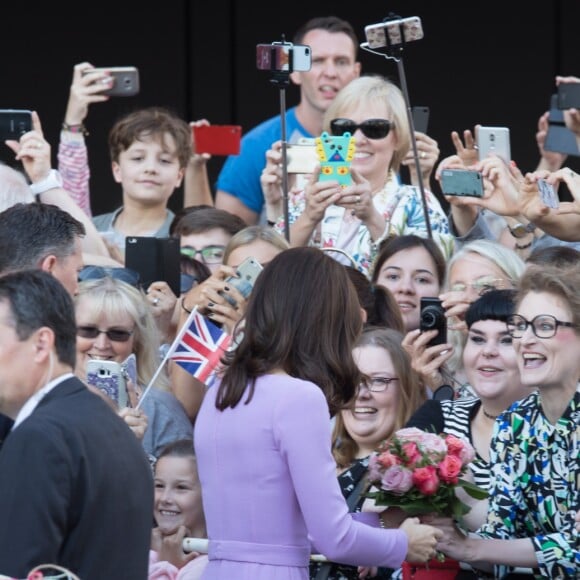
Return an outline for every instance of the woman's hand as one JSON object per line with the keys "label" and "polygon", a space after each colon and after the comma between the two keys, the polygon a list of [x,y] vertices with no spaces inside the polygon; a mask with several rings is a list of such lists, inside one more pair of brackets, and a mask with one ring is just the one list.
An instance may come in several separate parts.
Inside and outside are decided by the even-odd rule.
{"label": "woman's hand", "polygon": [[471,130],[467,129],[463,131],[463,142],[458,132],[452,130],[451,138],[457,154],[464,166],[468,167],[478,162],[478,152],[476,146],[475,139]]}
{"label": "woman's hand", "polygon": [[148,420],[146,414],[141,409],[137,409],[126,407],[119,410],[119,415],[129,427],[140,442],[143,438],[148,425]]}
{"label": "woman's hand", "polygon": [[162,338],[166,342],[171,342],[175,332],[172,321],[177,301],[177,298],[166,281],[155,281],[147,288],[147,299],[149,303]]}
{"label": "woman's hand", "polygon": [[410,356],[412,367],[420,376],[424,385],[434,392],[440,386],[445,383],[441,373],[441,369],[446,362],[450,359],[454,351],[454,347],[449,343],[441,344],[433,346],[428,346],[429,341],[436,337],[438,332],[437,330],[430,330],[423,332],[417,329],[407,333],[403,340],[402,345]]}
{"label": "woman's hand", "polygon": [[421,524],[418,518],[407,518],[401,525],[399,529],[404,530],[408,537],[408,549],[406,559],[409,562],[425,563],[436,555],[436,548],[438,541],[443,540],[443,532],[429,525]]}
{"label": "woman's hand", "polygon": [[[338,181],[331,180],[327,181],[317,181],[320,174],[320,166],[317,165],[313,174],[312,179],[305,187],[305,204],[304,215],[312,226],[315,226],[322,221],[326,210],[330,205],[337,204],[342,199],[343,193],[343,188],[339,185]],[[353,194],[352,201],[355,201],[355,194]]]}
{"label": "woman's hand", "polygon": [[164,533],[158,528],[154,528],[152,532],[151,549],[157,552],[159,561],[165,561],[170,563],[179,569],[183,567],[188,563],[200,555],[198,552],[193,552],[187,553],[183,551],[183,539],[189,536],[189,532],[185,526],[181,525],[176,531],[169,533]]}
{"label": "woman's hand", "polygon": [[[424,133],[416,131],[415,134],[421,177],[425,186],[428,187],[431,175],[439,158],[440,152],[437,141],[433,139]],[[402,165],[408,167],[412,185],[418,185],[417,173],[414,155],[412,147],[402,161]]]}

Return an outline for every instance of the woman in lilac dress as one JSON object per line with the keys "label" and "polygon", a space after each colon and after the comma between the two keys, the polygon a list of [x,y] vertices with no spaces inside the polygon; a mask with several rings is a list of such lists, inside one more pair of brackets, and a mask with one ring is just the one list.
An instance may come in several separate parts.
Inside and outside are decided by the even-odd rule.
{"label": "woman in lilac dress", "polygon": [[336,477],[335,462],[331,453],[331,417],[355,396],[361,377],[352,357],[352,346],[360,331],[362,320],[356,293],[343,267],[318,249],[301,247],[283,251],[261,272],[246,309],[242,340],[228,358],[221,382],[207,391],[195,424],[194,439],[209,541],[209,563],[202,578],[216,580],[307,580],[310,552],[318,552],[335,562],[363,566],[399,567],[404,559],[423,562],[434,555],[438,532],[414,518],[405,520],[399,529],[381,530],[379,515],[369,513],[349,514]]}

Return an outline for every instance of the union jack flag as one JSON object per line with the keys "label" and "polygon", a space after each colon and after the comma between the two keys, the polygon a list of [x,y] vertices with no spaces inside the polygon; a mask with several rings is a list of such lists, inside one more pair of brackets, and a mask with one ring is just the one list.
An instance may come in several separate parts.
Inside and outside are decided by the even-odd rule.
{"label": "union jack flag", "polygon": [[221,356],[229,347],[232,337],[194,309],[188,318],[180,334],[176,339],[169,354],[170,358],[192,375],[204,383],[219,364]]}

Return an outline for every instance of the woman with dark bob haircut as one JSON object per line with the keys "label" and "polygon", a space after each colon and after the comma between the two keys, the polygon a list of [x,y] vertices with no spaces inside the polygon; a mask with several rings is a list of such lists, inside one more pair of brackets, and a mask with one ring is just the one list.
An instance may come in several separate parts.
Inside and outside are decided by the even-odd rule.
{"label": "woman with dark bob haircut", "polygon": [[404,559],[424,561],[434,555],[439,532],[413,518],[405,520],[399,529],[381,529],[378,514],[365,513],[359,522],[351,517],[337,481],[330,442],[330,417],[355,396],[361,378],[351,351],[361,330],[362,320],[357,296],[343,266],[317,248],[301,247],[285,250],[272,259],[259,276],[249,300],[243,322],[243,335],[234,351],[228,353],[221,382],[207,391],[195,424],[194,438],[209,540],[209,562],[203,577],[215,580],[267,580],[284,577],[289,580],[308,580],[309,553],[317,550],[331,560],[354,565],[399,567]]}

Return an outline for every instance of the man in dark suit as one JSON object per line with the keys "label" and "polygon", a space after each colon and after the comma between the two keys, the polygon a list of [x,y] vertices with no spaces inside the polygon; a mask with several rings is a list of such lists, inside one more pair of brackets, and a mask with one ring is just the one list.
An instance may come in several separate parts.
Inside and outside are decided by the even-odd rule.
{"label": "man in dark suit", "polygon": [[37,269],[0,275],[0,411],[15,421],[0,451],[0,573],[23,579],[33,567],[42,564],[55,564],[66,568],[84,580],[143,580],[147,578],[153,499],[153,482],[150,466],[140,443],[124,422],[103,399],[89,391],[73,374],[76,351],[76,326],[72,299],[61,284],[50,274]]}

